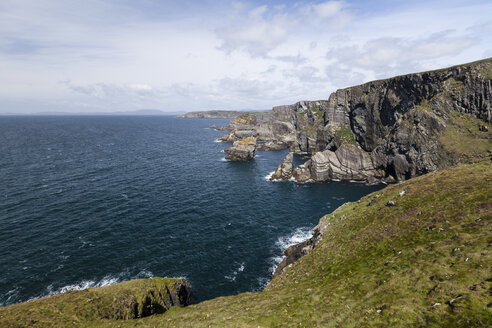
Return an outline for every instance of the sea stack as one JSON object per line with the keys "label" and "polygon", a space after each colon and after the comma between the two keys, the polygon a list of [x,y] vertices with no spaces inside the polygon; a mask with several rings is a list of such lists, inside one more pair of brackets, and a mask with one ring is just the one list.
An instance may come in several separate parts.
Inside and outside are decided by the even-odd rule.
{"label": "sea stack", "polygon": [[281,179],[286,180],[291,178],[292,177],[293,167],[293,153],[289,152],[282,162],[275,171],[270,178],[270,180],[276,180]]}
{"label": "sea stack", "polygon": [[255,154],[256,146],[256,137],[247,137],[242,139],[235,141],[232,146],[224,150],[227,154],[225,158],[231,161],[243,161],[253,159]]}

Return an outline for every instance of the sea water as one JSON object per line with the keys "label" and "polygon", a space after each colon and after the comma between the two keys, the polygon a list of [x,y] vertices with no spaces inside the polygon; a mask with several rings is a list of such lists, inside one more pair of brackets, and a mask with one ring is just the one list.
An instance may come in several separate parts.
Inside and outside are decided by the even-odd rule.
{"label": "sea water", "polygon": [[6,305],[77,289],[106,285],[132,279],[156,276],[187,277],[196,301],[248,291],[259,291],[266,285],[286,246],[306,239],[321,217],[348,201],[353,201],[381,187],[345,182],[311,183],[299,184],[292,181],[270,182],[268,178],[285,156],[287,151],[257,151],[255,160],[244,162],[225,162],[223,149],[231,144],[214,142],[226,132],[207,128],[212,124],[223,125],[228,120],[210,119],[179,119],[168,116],[19,116],[0,118],[0,305]]}

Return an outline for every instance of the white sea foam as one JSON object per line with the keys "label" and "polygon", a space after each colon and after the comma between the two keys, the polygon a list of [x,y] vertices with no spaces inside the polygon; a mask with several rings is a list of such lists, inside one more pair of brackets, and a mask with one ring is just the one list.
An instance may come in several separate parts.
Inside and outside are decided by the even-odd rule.
{"label": "white sea foam", "polygon": [[221,141],[223,140],[215,139],[214,142],[219,143],[223,142]]}
{"label": "white sea foam", "polygon": [[283,236],[279,237],[276,243],[277,246],[283,250],[287,249],[288,247],[301,242],[308,239],[312,236],[311,228],[305,227],[300,227],[302,228],[297,228],[293,233]]}
{"label": "white sea foam", "polygon": [[245,267],[245,263],[243,262],[241,262],[237,268],[230,274],[223,277],[232,282],[236,280],[236,278],[239,273],[244,271]]}
{"label": "white sea foam", "polygon": [[0,302],[0,306],[5,306],[9,305],[11,300],[17,298],[19,293],[19,289],[16,285],[16,287],[10,290],[4,295],[3,295],[6,299],[5,298],[5,302]]}
{"label": "white sea foam", "polygon": [[263,290],[268,284],[270,281],[270,279],[266,277],[260,277],[257,279],[258,283],[258,287],[253,290],[255,292],[259,292]]}
{"label": "white sea foam", "polygon": [[[269,173],[265,176],[264,175],[264,179],[267,181],[270,181],[270,179],[275,172],[276,171],[273,171]],[[278,181],[276,180],[271,180],[274,181]]]}
{"label": "white sea foam", "polygon": [[221,158],[221,161],[228,162],[230,161],[225,158]]}
{"label": "white sea foam", "polygon": [[111,285],[122,281],[135,279],[140,278],[150,278],[154,276],[153,273],[145,269],[144,269],[136,275],[128,278],[129,273],[126,271],[116,276],[108,275],[98,281],[94,280],[84,280],[55,289],[53,285],[49,285],[46,289],[45,293],[39,296],[31,298],[28,301],[34,300],[39,298],[51,296],[72,291],[82,290],[95,287],[102,287]]}
{"label": "white sea foam", "polygon": [[291,246],[299,243],[312,237],[311,228],[307,227],[300,227],[293,232],[289,234],[284,236],[280,236],[277,240],[275,244],[277,251],[283,255],[271,257],[271,261],[272,265],[270,269],[270,273],[273,274],[275,270],[278,265],[282,260],[284,258],[283,254],[286,249]]}
{"label": "white sea foam", "polygon": [[68,291],[81,290],[94,287],[101,287],[110,285],[119,282],[119,277],[107,276],[102,279],[98,281],[90,280],[84,280],[74,284],[67,285],[57,289],[53,289],[53,285],[49,285],[47,288],[48,293],[42,297],[55,295],[68,292]]}
{"label": "white sea foam", "polygon": [[308,184],[316,182],[312,179],[307,180],[307,181],[300,182],[296,181],[293,177],[291,178],[292,180],[293,181],[299,184]]}

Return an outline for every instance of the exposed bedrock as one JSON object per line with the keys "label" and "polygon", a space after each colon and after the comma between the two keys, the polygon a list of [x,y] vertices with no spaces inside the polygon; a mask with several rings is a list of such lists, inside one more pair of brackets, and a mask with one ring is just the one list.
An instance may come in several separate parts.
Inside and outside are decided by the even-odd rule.
{"label": "exposed bedrock", "polygon": [[302,101],[292,105],[274,107],[271,111],[250,117],[237,118],[230,124],[233,129],[223,140],[234,141],[251,135],[258,139],[258,149],[265,150],[287,148],[292,152],[309,154],[311,160],[293,170],[293,176],[297,181],[338,179],[343,180],[362,180],[368,182],[404,180],[462,162],[473,162],[477,156],[486,156],[486,150],[491,148],[492,135],[485,123],[492,121],[492,58],[481,61],[434,71],[404,75],[384,80],[375,81],[337,91],[331,94],[328,100],[312,101]]}
{"label": "exposed bedrock", "polygon": [[319,243],[323,238],[323,234],[328,228],[330,224],[325,221],[321,219],[317,226],[312,230],[312,234],[311,238],[289,247],[284,251],[284,257],[280,263],[277,266],[274,272],[272,279],[279,275],[283,272],[286,267],[295,262],[300,258],[310,253]]}
{"label": "exposed bedrock", "polygon": [[243,161],[253,159],[255,154],[256,146],[256,139],[253,137],[247,137],[236,141],[235,140],[232,146],[224,150],[227,154],[225,158],[232,161]]}
{"label": "exposed bedrock", "polygon": [[284,180],[289,179],[292,177],[293,167],[293,153],[289,152],[285,158],[275,171],[270,178],[270,180],[275,180],[282,179]]}

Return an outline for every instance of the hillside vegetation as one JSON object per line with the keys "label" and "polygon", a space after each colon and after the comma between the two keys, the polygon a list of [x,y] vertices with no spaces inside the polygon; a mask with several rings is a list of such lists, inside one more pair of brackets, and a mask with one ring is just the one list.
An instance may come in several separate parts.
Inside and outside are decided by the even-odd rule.
{"label": "hillside vegetation", "polygon": [[[118,293],[112,294],[113,302],[99,302],[95,308],[90,306],[93,296],[71,293],[2,308],[0,312],[0,327],[48,326],[53,327],[80,326],[87,327],[366,327],[487,327],[492,323],[492,165],[487,162],[458,166],[432,173],[398,184],[391,185],[356,202],[346,204],[321,220],[330,226],[324,233],[322,240],[313,251],[296,262],[277,277],[261,293],[245,293],[234,296],[218,298],[183,308],[174,307],[165,313],[139,319],[125,320],[117,319],[110,313],[121,300]],[[390,200],[394,202],[395,206],[387,206]],[[77,298],[63,298],[77,294]]]}
{"label": "hillside vegetation", "polygon": [[[490,327],[492,323],[492,170],[490,162],[457,166],[389,186],[383,190],[371,194],[354,203],[348,203],[322,219],[330,223],[330,228],[324,233],[322,241],[315,249],[288,268],[261,293],[247,293],[229,297],[222,297],[185,308],[173,308],[165,314],[124,323],[122,327],[186,326],[193,327],[313,327]],[[395,201],[395,206],[387,206],[389,200]],[[123,323],[112,323],[113,328]]]}

